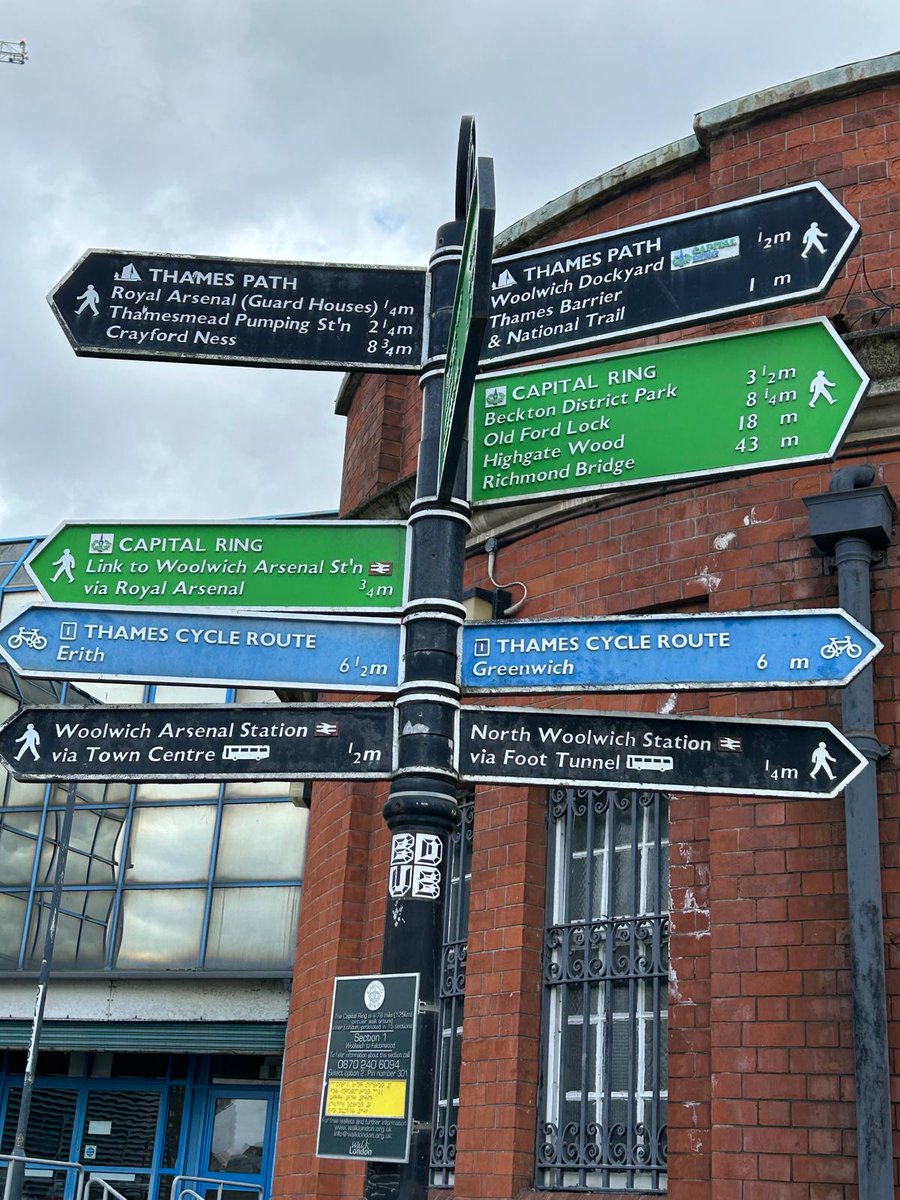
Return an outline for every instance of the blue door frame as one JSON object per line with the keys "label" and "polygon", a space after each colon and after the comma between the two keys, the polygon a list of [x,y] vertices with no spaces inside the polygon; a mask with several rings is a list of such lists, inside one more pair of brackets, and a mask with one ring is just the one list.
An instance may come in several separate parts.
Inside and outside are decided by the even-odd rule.
{"label": "blue door frame", "polygon": [[[157,1200],[160,1180],[177,1176],[215,1177],[239,1183],[262,1185],[267,1196],[270,1188],[278,1104],[279,1085],[252,1082],[208,1083],[208,1061],[202,1056],[191,1055],[186,1079],[150,1080],[126,1077],[108,1078],[38,1075],[35,1082],[36,1095],[46,1089],[72,1093],[76,1100],[69,1148],[61,1157],[81,1162],[87,1175],[94,1171],[103,1177],[105,1173],[134,1174],[137,1181],[148,1179],[148,1200]],[[160,1096],[150,1163],[109,1162],[102,1149],[103,1135],[89,1136],[87,1126],[88,1095],[93,1091],[120,1092],[144,1092]],[[266,1100],[267,1104],[258,1171],[209,1170],[216,1101],[230,1098]],[[170,1102],[175,1099],[176,1089],[183,1089],[184,1100],[174,1166],[163,1163]],[[21,1088],[21,1076],[9,1075],[0,1079],[0,1131],[5,1127],[11,1092]],[[75,1185],[74,1178],[70,1178],[62,1200],[73,1200]],[[82,1153],[85,1143],[95,1146],[94,1157],[86,1159]],[[113,1186],[129,1188],[126,1182],[111,1180]],[[61,1200],[58,1186],[51,1191],[55,1200]]]}
{"label": "blue door frame", "polygon": [[[265,1085],[249,1085],[214,1083],[207,1088],[196,1169],[199,1175],[227,1180],[236,1184],[260,1185],[267,1196],[270,1186],[277,1113],[278,1088]],[[227,1163],[220,1166],[214,1165],[212,1157],[217,1105],[229,1100],[257,1101],[265,1104],[261,1135],[258,1143],[254,1133],[251,1156],[241,1155],[240,1165],[230,1170]],[[256,1160],[255,1145],[259,1146],[258,1170],[252,1170]],[[236,1146],[239,1152],[243,1146]]]}

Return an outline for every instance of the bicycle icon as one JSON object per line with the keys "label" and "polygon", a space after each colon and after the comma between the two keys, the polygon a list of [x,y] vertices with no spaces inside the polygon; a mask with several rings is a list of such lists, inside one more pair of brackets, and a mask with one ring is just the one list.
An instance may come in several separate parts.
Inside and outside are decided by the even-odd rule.
{"label": "bicycle icon", "polygon": [[841,638],[833,637],[820,648],[821,657],[825,659],[833,659],[841,656],[845,651],[849,659],[856,659],[861,657],[863,651],[861,646],[853,642],[850,634]]}
{"label": "bicycle icon", "polygon": [[8,640],[9,649],[15,650],[24,645],[35,650],[43,650],[48,644],[48,640],[35,628],[28,629],[24,626],[20,626],[15,634],[11,635]]}

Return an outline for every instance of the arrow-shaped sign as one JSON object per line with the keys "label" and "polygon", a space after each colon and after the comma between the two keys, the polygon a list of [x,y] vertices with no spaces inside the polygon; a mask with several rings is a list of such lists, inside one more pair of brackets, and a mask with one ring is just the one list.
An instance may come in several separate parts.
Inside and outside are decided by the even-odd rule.
{"label": "arrow-shaped sign", "polygon": [[[859,223],[816,181],[603,235],[495,259],[491,306],[482,362],[510,362],[795,302],[825,294],[859,237]],[[47,298],[76,354],[246,365],[413,372],[422,366],[425,272],[415,268],[241,260],[115,250],[88,250]]]}
{"label": "arrow-shaped sign", "polygon": [[844,685],[873,660],[883,644],[842,608],[798,611],[611,618],[592,620],[467,624],[462,628],[461,686],[464,693],[507,693],[744,688]]}
{"label": "arrow-shaped sign", "polygon": [[415,268],[241,260],[114,250],[88,250],[47,298],[76,354],[239,365],[392,372],[417,372],[422,362],[425,272]]}
{"label": "arrow-shaped sign", "polygon": [[64,523],[39,545],[25,565],[43,595],[53,603],[145,608],[170,606],[207,609],[218,608],[394,612],[401,608],[405,597],[407,528],[404,522],[174,522],[130,523],[81,521]]}
{"label": "arrow-shaped sign", "polygon": [[819,319],[743,333],[677,343],[593,359],[578,359],[559,365],[479,377],[474,388],[470,442],[470,497],[476,506],[609,490],[644,483],[749,471],[832,458],[865,392],[869,379],[827,321]]}
{"label": "arrow-shaped sign", "polygon": [[400,621],[373,618],[281,617],[228,612],[183,613],[176,610],[97,609],[86,606],[31,606],[0,628],[0,653],[21,676],[75,680],[131,680],[256,687],[284,687],[386,693],[398,690],[401,637]]}
{"label": "arrow-shaped sign", "polygon": [[15,778],[27,780],[230,780],[353,778],[389,779],[394,761],[393,710],[392,704],[357,705],[175,706],[157,705],[103,706],[36,706],[23,708],[0,728],[0,758]]}
{"label": "arrow-shaped sign", "polygon": [[835,797],[867,764],[866,758],[829,723],[674,717],[520,709],[463,707],[459,716],[457,764],[461,779],[471,782],[621,788],[818,798]]}
{"label": "arrow-shaped sign", "polygon": [[553,245],[494,260],[492,304],[482,361],[496,363],[543,357],[556,352],[773,307],[824,295],[860,235],[860,226],[820,183],[813,182],[574,242]]}

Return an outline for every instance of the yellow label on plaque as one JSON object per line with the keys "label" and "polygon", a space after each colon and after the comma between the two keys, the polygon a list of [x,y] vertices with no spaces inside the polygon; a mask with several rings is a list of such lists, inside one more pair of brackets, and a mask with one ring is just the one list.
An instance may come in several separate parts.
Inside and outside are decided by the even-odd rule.
{"label": "yellow label on plaque", "polygon": [[328,1083],[328,1091],[325,1109],[326,1116],[342,1116],[396,1118],[403,1118],[405,1108],[406,1080],[378,1080],[332,1079]]}

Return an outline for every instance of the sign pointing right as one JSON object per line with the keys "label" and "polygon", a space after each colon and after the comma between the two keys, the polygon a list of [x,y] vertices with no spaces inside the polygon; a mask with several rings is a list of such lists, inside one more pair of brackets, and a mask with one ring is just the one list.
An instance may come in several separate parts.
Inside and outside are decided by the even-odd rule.
{"label": "sign pointing right", "polygon": [[822,686],[826,684],[845,685],[871,662],[883,644],[843,609],[830,609],[603,618],[568,621],[492,622],[466,624],[461,631],[461,681],[462,692],[573,692]]}
{"label": "sign pointing right", "polygon": [[515,709],[462,707],[456,749],[460,778],[471,782],[621,788],[816,798],[833,798],[868,765],[864,756],[830,723],[706,718]]}
{"label": "sign pointing right", "polygon": [[532,359],[560,351],[699,323],[824,295],[861,234],[859,225],[819,182],[812,182],[573,242],[541,247],[495,260],[491,312],[481,360],[486,364]]}
{"label": "sign pointing right", "polygon": [[469,487],[473,505],[535,500],[546,495],[589,493],[656,481],[754,470],[833,458],[865,391],[869,379],[827,321],[816,319],[741,333],[675,343],[605,356],[481,376],[476,382],[472,405]]}

